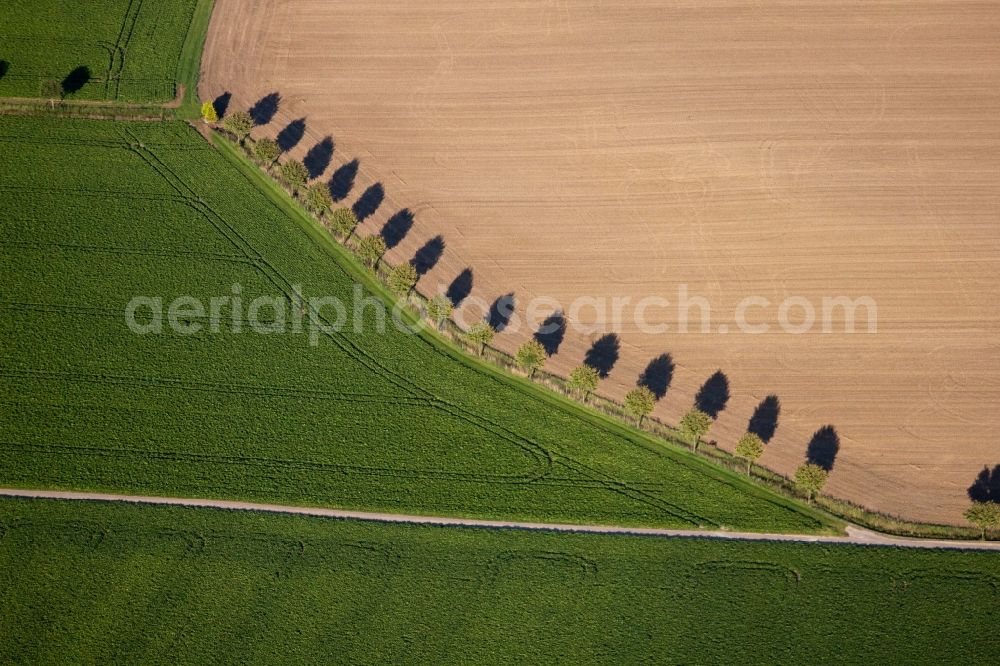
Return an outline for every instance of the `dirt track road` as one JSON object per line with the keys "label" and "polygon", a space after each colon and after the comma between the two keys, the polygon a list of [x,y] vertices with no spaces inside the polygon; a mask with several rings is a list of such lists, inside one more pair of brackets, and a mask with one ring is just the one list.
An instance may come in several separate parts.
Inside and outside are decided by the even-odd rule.
{"label": "dirt track road", "polygon": [[83,492],[0,488],[0,496],[25,498],[88,501],[124,502],[244,511],[253,511],[393,523],[421,524],[448,527],[485,528],[502,528],[565,532],[654,536],[670,538],[693,537],[754,541],[777,541],[807,543],[830,543],[935,549],[1000,550],[1000,542],[927,540],[923,539],[892,537],[854,526],[847,526],[847,537],[792,534],[783,534],[631,527],[607,525],[583,525],[471,519],[465,518],[370,512],[222,500],[124,495]]}

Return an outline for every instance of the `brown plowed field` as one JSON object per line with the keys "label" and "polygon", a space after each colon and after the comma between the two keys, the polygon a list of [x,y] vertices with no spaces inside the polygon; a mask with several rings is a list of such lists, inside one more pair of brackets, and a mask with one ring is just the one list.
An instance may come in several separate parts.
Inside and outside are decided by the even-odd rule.
{"label": "brown plowed field", "polygon": [[[655,414],[676,422],[707,377],[720,368],[729,378],[732,396],[711,434],[730,449],[759,401],[772,392],[781,399],[780,425],[761,462],[786,473],[800,463],[815,429],[835,424],[841,445],[827,489],[833,494],[912,519],[960,522],[967,489],[983,466],[1000,460],[1000,2],[634,2],[553,1],[484,3],[450,0],[368,2],[218,0],[204,61],[202,96],[232,92],[231,108],[246,107],[273,90],[283,95],[277,116],[257,132],[275,134],[296,118],[306,118],[307,133],[290,154],[300,157],[327,134],[336,145],[325,179],[350,159],[361,163],[347,202],[378,181],[387,195],[360,233],[374,233],[402,207],[413,211],[415,223],[389,257],[403,261],[438,233],[447,245],[440,262],[420,283],[423,290],[450,283],[465,267],[473,270],[472,302],[514,292],[520,317],[532,297],[551,296],[568,308],[576,297],[676,297],[680,283],[712,303],[712,333],[641,333],[634,324],[631,305],[622,309],[620,357],[600,390],[620,398],[654,355],[670,352],[677,370]],[[834,332],[794,335],[777,330],[777,303],[801,295],[819,307],[823,296],[871,296],[878,305],[878,333],[843,334],[843,318],[834,319]],[[580,362],[592,341],[616,322],[591,311],[572,312],[574,323],[600,323],[592,334],[570,329],[549,366],[563,372]],[[772,323],[772,331],[758,336],[735,331],[734,305],[751,294],[770,299],[772,307],[751,309],[751,321]],[[529,335],[524,328],[499,334],[497,345],[512,350]],[[676,324],[676,309],[650,308],[647,320]]]}

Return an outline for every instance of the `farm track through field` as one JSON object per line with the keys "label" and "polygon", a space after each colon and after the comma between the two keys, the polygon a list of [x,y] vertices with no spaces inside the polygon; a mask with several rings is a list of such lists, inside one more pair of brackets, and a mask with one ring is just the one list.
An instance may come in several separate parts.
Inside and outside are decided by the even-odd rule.
{"label": "farm track through field", "polygon": [[843,544],[930,549],[985,550],[1000,550],[1000,541],[956,541],[928,540],[889,536],[851,525],[846,528],[847,536],[830,536],[736,532],[721,530],[686,530],[603,525],[549,523],[518,521],[483,520],[451,517],[353,511],[315,507],[307,507],[222,500],[126,495],[97,493],[0,488],[0,496],[21,498],[75,501],[126,502],[145,504],[289,514],[390,523],[422,524],[443,527],[509,529],[659,537],[664,538],[704,538],[747,541],[772,541],[806,543]]}
{"label": "farm track through field", "polygon": [[[105,94],[106,98],[116,99],[120,96],[121,76],[125,67],[125,57],[143,6],[144,0],[130,0],[125,13],[117,41],[112,50],[112,60],[106,78],[106,89]],[[114,94],[110,96],[112,84],[114,88]],[[121,42],[124,36],[124,44]],[[128,31],[126,36],[126,25]]]}

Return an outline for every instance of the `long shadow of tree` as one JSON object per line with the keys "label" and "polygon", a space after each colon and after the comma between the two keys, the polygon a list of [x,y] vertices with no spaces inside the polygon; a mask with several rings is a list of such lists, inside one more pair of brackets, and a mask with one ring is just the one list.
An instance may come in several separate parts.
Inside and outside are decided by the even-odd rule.
{"label": "long shadow of tree", "polygon": [[329,166],[334,152],[334,143],[332,137],[326,136],[308,151],[303,160],[303,164],[309,173],[310,179],[320,177],[326,170]]}
{"label": "long shadow of tree", "polygon": [[279,147],[282,152],[287,152],[296,146],[301,141],[305,134],[306,124],[304,117],[292,121],[277,134],[276,141]]}
{"label": "long shadow of tree", "polygon": [[608,333],[595,340],[586,353],[584,359],[584,364],[589,366],[596,370],[600,378],[607,378],[620,356],[620,337],[614,333]]}
{"label": "long shadow of tree", "polygon": [[666,395],[672,381],[675,365],[670,354],[662,354],[651,360],[639,378],[637,384],[648,388],[659,401]]}
{"label": "long shadow of tree", "polygon": [[780,402],[777,396],[772,394],[765,397],[757,406],[748,423],[747,431],[760,437],[763,442],[768,443],[773,437],[777,428],[780,411]]}
{"label": "long shadow of tree", "polygon": [[410,263],[417,272],[418,278],[426,274],[437,264],[444,252],[446,245],[442,236],[438,235],[428,241],[417,250]]}
{"label": "long shadow of tree", "polygon": [[250,108],[249,113],[255,125],[259,126],[267,124],[271,122],[277,113],[280,106],[281,96],[278,92],[273,92],[266,95],[259,100]]}
{"label": "long shadow of tree", "polygon": [[833,425],[825,425],[818,429],[813,435],[807,447],[806,456],[807,462],[814,464],[828,471],[832,471],[840,446],[839,436]]}
{"label": "long shadow of tree", "polygon": [[998,464],[991,469],[987,466],[984,466],[983,470],[978,474],[974,482],[968,489],[968,495],[973,501],[984,502],[1000,502],[1000,464]]}
{"label": "long shadow of tree", "polygon": [[387,249],[392,249],[399,245],[409,232],[414,223],[414,217],[412,213],[409,209],[404,208],[391,216],[382,227],[380,234],[385,243]]}
{"label": "long shadow of tree", "polygon": [[10,63],[4,60],[0,60],[0,80],[4,77],[9,69]]}
{"label": "long shadow of tree", "polygon": [[354,185],[355,178],[358,172],[359,167],[359,163],[356,158],[336,169],[331,178],[329,185],[332,198],[336,202],[346,199]]}
{"label": "long shadow of tree", "polygon": [[91,74],[88,66],[80,66],[71,71],[62,81],[62,88],[64,97],[75,93],[82,89],[91,79]]}
{"label": "long shadow of tree", "polygon": [[384,189],[380,183],[375,183],[365,190],[352,207],[355,214],[359,221],[362,222],[376,212],[384,199]]}
{"label": "long shadow of tree", "polygon": [[453,306],[457,308],[468,297],[472,290],[473,284],[473,272],[471,268],[466,268],[454,279],[447,289],[445,295],[451,302]]}
{"label": "long shadow of tree", "polygon": [[547,355],[551,356],[555,354],[562,343],[565,336],[567,325],[565,317],[561,310],[557,310],[546,318],[541,324],[533,336],[543,347]]}
{"label": "long shadow of tree", "polygon": [[487,320],[491,327],[498,332],[502,331],[508,326],[516,308],[516,302],[514,293],[508,293],[497,298],[491,305],[487,314]]}
{"label": "long shadow of tree", "polygon": [[728,377],[720,370],[716,370],[702,386],[695,397],[695,407],[706,413],[714,419],[726,406],[730,397]]}
{"label": "long shadow of tree", "polygon": [[232,99],[232,95],[230,91],[225,91],[214,99],[212,103],[218,117],[220,119],[224,118],[227,112]]}

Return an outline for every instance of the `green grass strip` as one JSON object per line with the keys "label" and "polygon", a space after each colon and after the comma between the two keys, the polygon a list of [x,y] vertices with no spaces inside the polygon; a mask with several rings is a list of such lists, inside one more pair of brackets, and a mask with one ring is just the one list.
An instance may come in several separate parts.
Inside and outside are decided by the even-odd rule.
{"label": "green grass strip", "polygon": [[176,82],[184,88],[184,93],[181,105],[176,111],[177,117],[188,119],[198,118],[200,114],[198,92],[198,87],[202,57],[207,34],[213,11],[215,0],[199,0],[192,15],[192,19],[178,64]]}

